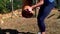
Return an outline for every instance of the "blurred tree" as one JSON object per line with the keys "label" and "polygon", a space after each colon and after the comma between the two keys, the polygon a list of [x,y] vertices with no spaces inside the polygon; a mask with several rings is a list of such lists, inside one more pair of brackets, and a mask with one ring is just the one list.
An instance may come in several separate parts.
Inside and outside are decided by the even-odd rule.
{"label": "blurred tree", "polygon": [[[12,2],[11,4],[10,0],[0,0],[0,13],[3,13],[1,14],[6,13],[13,11],[12,10]],[[22,8],[22,0],[14,0],[13,2],[13,6],[14,8],[13,7],[14,10]]]}
{"label": "blurred tree", "polygon": [[14,0],[13,3],[14,10],[22,8],[22,0]]}
{"label": "blurred tree", "polygon": [[56,8],[60,9],[60,0],[55,0],[55,4]]}
{"label": "blurred tree", "polygon": [[6,10],[8,9],[6,8],[8,3],[10,2],[7,0],[0,0],[0,13],[3,13],[1,14],[6,13],[10,10]]}

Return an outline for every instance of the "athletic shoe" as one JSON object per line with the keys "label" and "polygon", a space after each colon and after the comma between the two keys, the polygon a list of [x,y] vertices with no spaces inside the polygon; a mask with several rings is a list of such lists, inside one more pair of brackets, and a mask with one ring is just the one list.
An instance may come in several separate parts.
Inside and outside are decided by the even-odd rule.
{"label": "athletic shoe", "polygon": [[41,32],[36,33],[39,34],[41,34]]}

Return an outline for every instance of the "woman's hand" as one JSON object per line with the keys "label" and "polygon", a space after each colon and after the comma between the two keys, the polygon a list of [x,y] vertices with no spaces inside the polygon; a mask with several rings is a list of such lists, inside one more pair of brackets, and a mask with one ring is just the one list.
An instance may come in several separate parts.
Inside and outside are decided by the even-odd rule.
{"label": "woman's hand", "polygon": [[32,11],[32,7],[28,6],[25,6],[24,9],[25,11],[29,11],[27,10]]}

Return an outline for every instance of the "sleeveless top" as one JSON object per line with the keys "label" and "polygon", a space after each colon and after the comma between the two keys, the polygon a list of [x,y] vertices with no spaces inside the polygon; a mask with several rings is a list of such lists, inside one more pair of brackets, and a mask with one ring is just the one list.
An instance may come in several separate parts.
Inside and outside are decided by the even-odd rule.
{"label": "sleeveless top", "polygon": [[49,0],[49,2],[54,2],[54,0]]}
{"label": "sleeveless top", "polygon": [[55,1],[53,0],[44,0],[45,3],[53,3]]}

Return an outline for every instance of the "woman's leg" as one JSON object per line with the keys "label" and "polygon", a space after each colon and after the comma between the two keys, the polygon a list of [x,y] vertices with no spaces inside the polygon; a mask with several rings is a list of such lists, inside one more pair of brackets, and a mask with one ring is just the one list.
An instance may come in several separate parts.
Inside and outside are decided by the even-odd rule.
{"label": "woman's leg", "polygon": [[45,19],[53,8],[54,6],[51,4],[47,5],[49,6],[42,6],[40,10],[39,9],[38,19],[37,17],[38,25],[38,26],[40,30],[41,34],[45,34],[45,25],[44,21]]}

